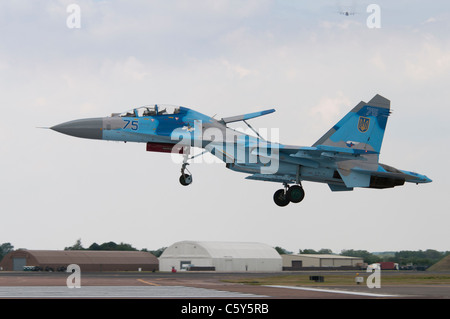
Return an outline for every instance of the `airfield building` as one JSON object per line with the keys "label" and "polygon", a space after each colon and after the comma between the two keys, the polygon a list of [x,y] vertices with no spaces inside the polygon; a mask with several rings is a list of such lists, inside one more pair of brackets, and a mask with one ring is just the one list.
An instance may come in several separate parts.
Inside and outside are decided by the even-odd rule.
{"label": "airfield building", "polygon": [[99,251],[77,250],[65,250],[61,251],[51,250],[24,250],[20,249],[6,254],[0,264],[0,269],[8,271],[36,270],[59,271],[64,271],[67,266],[71,264],[77,264],[82,271],[154,271],[159,269],[159,261],[154,255],[148,252],[136,251]]}
{"label": "airfield building", "polygon": [[327,269],[336,268],[348,268],[348,269],[360,267],[364,263],[363,258],[357,257],[351,257],[338,255],[326,254],[286,254],[282,255],[283,265],[283,270],[299,270],[307,268],[329,268]]}
{"label": "airfield building", "polygon": [[170,271],[174,270],[179,271],[188,270],[192,271],[199,270],[205,270],[221,272],[276,272],[282,270],[282,261],[281,257],[275,249],[265,244],[257,243],[229,242],[184,241],[175,243],[166,249],[159,259],[161,271]]}

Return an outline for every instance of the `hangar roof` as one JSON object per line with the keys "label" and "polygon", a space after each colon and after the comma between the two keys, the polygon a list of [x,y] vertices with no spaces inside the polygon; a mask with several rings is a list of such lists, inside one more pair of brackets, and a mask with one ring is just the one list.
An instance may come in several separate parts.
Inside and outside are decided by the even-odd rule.
{"label": "hangar roof", "polygon": [[21,255],[25,256],[28,254],[35,258],[36,261],[40,264],[69,264],[73,263],[88,264],[133,264],[152,261],[153,262],[158,263],[157,258],[149,252],[135,251],[98,251],[76,250],[65,250],[61,251],[53,250],[17,250],[11,253],[16,256]]}
{"label": "hangar roof", "polygon": [[262,258],[281,259],[281,257],[274,248],[266,244],[250,242],[221,242],[199,241],[182,241],[173,244],[164,251],[160,258],[171,258],[187,256],[192,256],[210,258],[256,258],[260,259]]}

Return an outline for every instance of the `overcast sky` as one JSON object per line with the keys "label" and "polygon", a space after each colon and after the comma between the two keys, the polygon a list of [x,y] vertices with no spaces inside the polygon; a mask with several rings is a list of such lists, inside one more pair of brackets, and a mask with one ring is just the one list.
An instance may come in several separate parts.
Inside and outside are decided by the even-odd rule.
{"label": "overcast sky", "polygon": [[[62,249],[80,239],[84,246],[111,241],[128,243],[139,249],[156,249],[183,240],[260,242],[290,250],[327,248],[338,254],[344,249],[364,249],[372,252],[427,249],[450,250],[450,214],[448,208],[450,177],[449,163],[450,81],[450,4],[446,1],[371,1],[211,0],[23,1],[1,0],[0,5],[0,154],[0,243],[9,242],[16,248],[39,249]],[[279,209],[273,202],[273,194],[281,184],[245,180],[246,175],[225,169],[224,164],[191,164],[194,182],[189,188],[179,185],[180,166],[168,154],[146,153],[144,144],[84,140],[41,129],[74,119],[105,116],[155,102],[183,105],[218,118],[276,107],[276,113],[250,121],[255,128],[279,128],[280,143],[310,146],[361,100],[368,101],[377,93],[391,100],[392,115],[389,119],[380,159],[382,163],[427,175],[434,183],[418,186],[411,184],[388,190],[356,189],[352,192],[334,193],[324,184],[304,182],[306,197],[302,203]],[[366,7],[373,2],[381,7],[381,28],[368,28]],[[79,4],[81,28],[67,27],[68,5]],[[351,16],[340,15],[342,9],[356,12]]]}

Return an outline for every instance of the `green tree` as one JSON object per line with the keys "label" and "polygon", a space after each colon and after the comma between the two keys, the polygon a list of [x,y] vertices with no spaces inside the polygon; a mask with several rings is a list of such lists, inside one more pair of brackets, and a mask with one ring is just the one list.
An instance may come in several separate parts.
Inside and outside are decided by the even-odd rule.
{"label": "green tree", "polygon": [[65,247],[64,250],[85,250],[85,247],[84,249],[81,243],[81,239],[78,239],[74,245],[73,246]]}
{"label": "green tree", "polygon": [[379,257],[365,250],[355,250],[349,249],[351,250],[342,250],[340,254],[340,255],[344,256],[355,257],[363,258],[364,262],[370,264],[380,262],[381,260]]}
{"label": "green tree", "polygon": [[10,244],[12,243],[7,242],[9,243],[4,243],[0,245],[0,262],[3,258],[3,257],[14,249],[13,245]]}
{"label": "green tree", "polygon": [[[160,248],[156,250],[150,250],[149,252],[153,254],[154,256],[159,257],[160,257],[167,247],[164,247]],[[147,251],[146,249],[145,251]],[[143,250],[144,252],[144,249]]]}
{"label": "green tree", "polygon": [[440,260],[446,256],[448,252],[440,252],[432,249],[428,249],[425,251],[420,250],[418,251],[400,251],[395,253],[395,258],[398,263],[402,265],[413,264],[413,265],[430,266]]}
{"label": "green tree", "polygon": [[94,242],[94,243],[89,246],[88,250],[101,250],[100,244],[99,246],[98,244]]}
{"label": "green tree", "polygon": [[309,249],[299,250],[299,254],[333,254],[332,250],[323,248],[318,251],[317,251],[313,249]]}
{"label": "green tree", "polygon": [[281,255],[284,254],[291,254],[293,253],[281,247],[277,246],[273,248]]}
{"label": "green tree", "polygon": [[117,244],[117,248],[118,250],[129,251],[137,251],[137,249],[135,248],[130,244],[125,243],[121,242],[118,246]]}
{"label": "green tree", "polygon": [[302,250],[299,250],[299,254],[317,254],[318,252],[312,249],[306,249]]}
{"label": "green tree", "polygon": [[137,249],[133,247],[129,244],[121,242],[122,243],[118,244],[112,241],[103,243],[99,245],[99,244],[95,243],[91,244],[87,249],[82,246],[81,239],[78,239],[74,245],[69,247],[65,247],[64,250],[105,250],[126,251],[137,251]]}
{"label": "green tree", "polygon": [[106,242],[100,245],[96,243],[94,243],[90,246],[89,246],[88,250],[102,250],[127,251],[137,251],[137,249],[133,247],[129,244],[121,242],[122,243],[118,244],[112,241],[108,242]]}

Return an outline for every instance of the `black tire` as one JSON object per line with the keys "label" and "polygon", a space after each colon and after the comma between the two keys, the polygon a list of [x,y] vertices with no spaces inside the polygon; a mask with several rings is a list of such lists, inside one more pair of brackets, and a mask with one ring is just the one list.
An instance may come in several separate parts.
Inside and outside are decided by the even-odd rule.
{"label": "black tire", "polygon": [[302,187],[298,185],[294,185],[289,188],[286,194],[286,196],[291,202],[295,203],[299,203],[304,199],[305,195],[305,193]]}
{"label": "black tire", "polygon": [[184,186],[188,186],[189,185],[192,183],[192,176],[187,174],[182,174],[184,175],[181,175],[179,179],[180,183]]}
{"label": "black tire", "polygon": [[275,192],[273,197],[274,201],[278,206],[283,207],[287,206],[290,202],[285,193],[284,189],[281,189]]}

